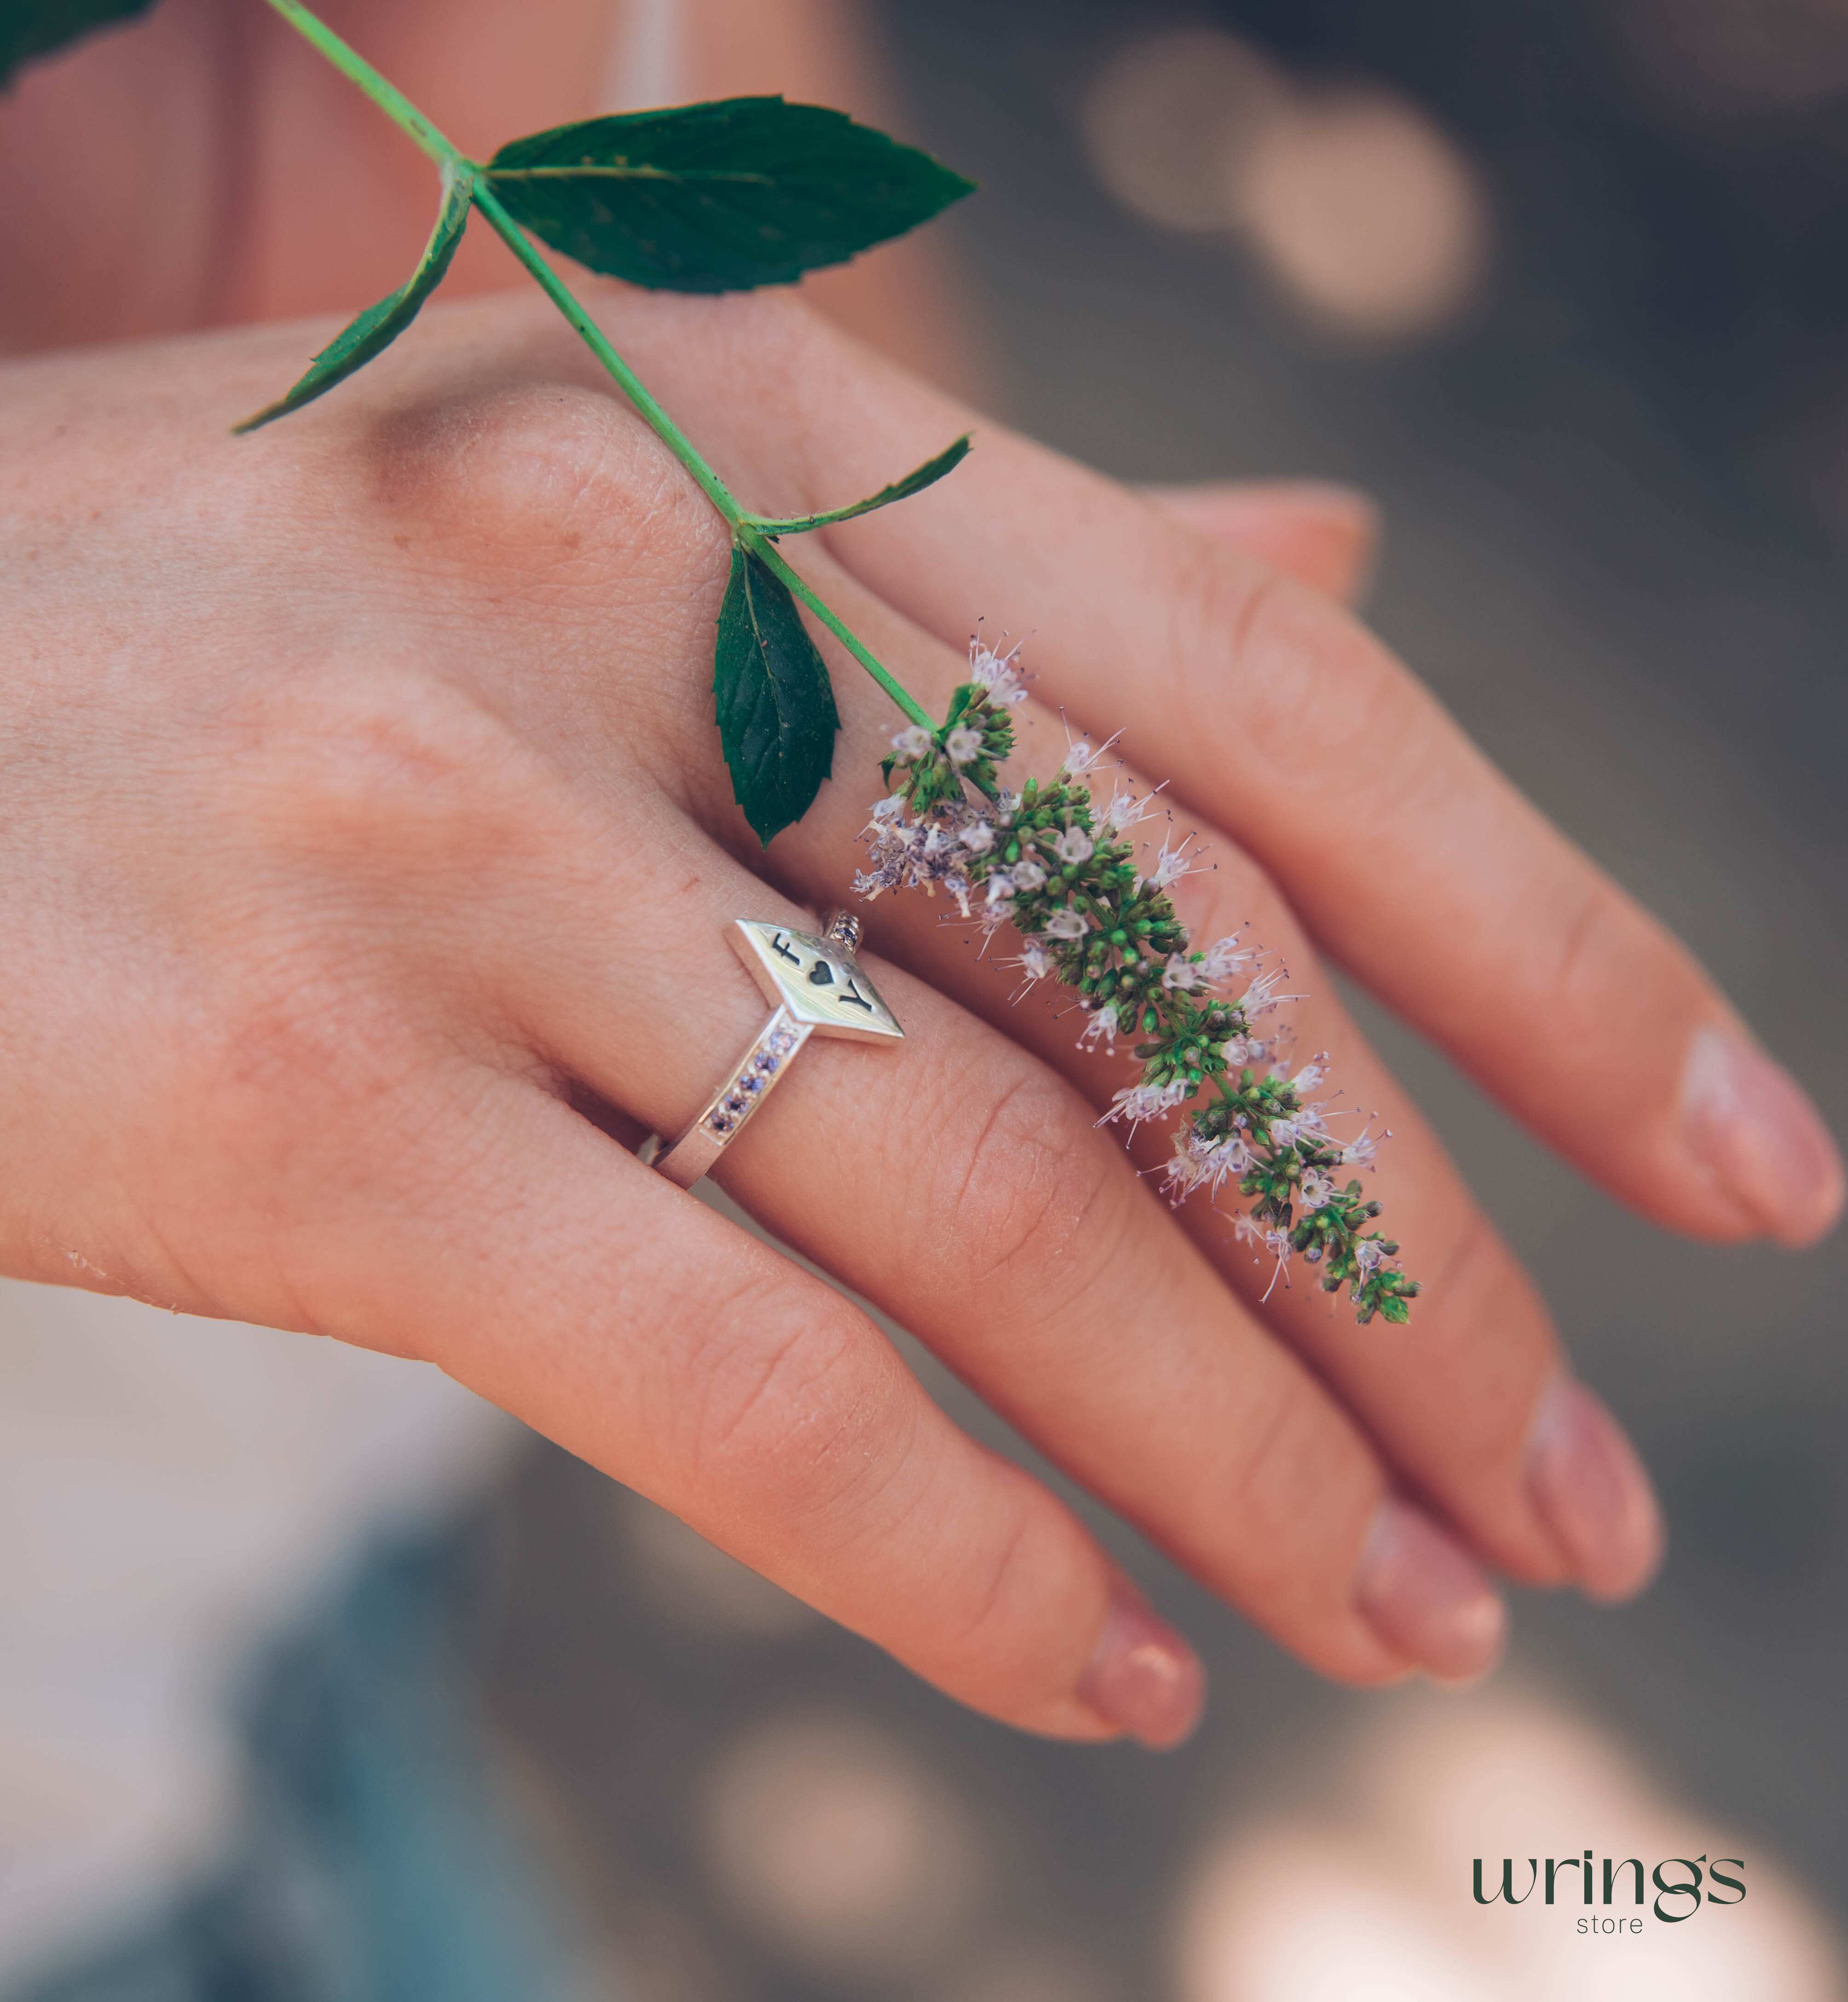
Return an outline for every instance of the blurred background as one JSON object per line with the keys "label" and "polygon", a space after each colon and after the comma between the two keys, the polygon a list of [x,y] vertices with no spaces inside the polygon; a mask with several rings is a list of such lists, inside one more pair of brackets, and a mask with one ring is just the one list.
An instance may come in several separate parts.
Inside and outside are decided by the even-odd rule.
{"label": "blurred background", "polygon": [[[1518,1596],[1509,1665],[1482,1690],[1358,1697],[1323,1686],[1107,1520],[1100,1529],[1209,1662],[1215,1700],[1199,1738],[1177,1756],[1041,1745],[966,1714],[581,1463],[524,1442],[460,1550],[407,1507],[378,1560],[392,1592],[343,1585],[340,1647],[275,1653],[248,1700],[263,1771],[312,1770],[327,1822],[354,1855],[445,1854],[495,1816],[459,1782],[406,1831],[356,1779],[364,1744],[404,1742],[380,1690],[406,1686],[430,1759],[476,1697],[432,1679],[417,1622],[459,1575],[514,1836],[454,1859],[456,1881],[539,1882],[546,1974],[487,1973],[523,1921],[440,1911],[431,1927],[460,1947],[443,1996],[563,1993],[644,2002],[1344,2002],[1348,1999],[1839,1996],[1848,1769],[1848,1375],[1840,1365],[1848,1243],[1802,1257],[1689,1247],[1629,1219],[1547,1157],[1363,996],[1356,1004],[1547,1290],[1579,1368],[1630,1425],[1664,1486],[1672,1543],[1665,1575],[1641,1605],[1608,1613],[1567,1597]],[[1848,0],[1567,0],[1501,9],[1450,0],[1224,0],[1170,11],[1148,0],[940,0],[859,7],[917,136],[982,183],[943,228],[964,280],[968,352],[998,416],[1126,479],[1320,476],[1366,489],[1386,522],[1369,616],[1521,786],[1703,954],[1767,1041],[1848,1132]],[[1469,1861],[1597,1852],[1749,1858],[1747,1904],[1620,1942],[1575,1937],[1568,1912],[1476,1907]],[[300,1869],[315,1895],[232,1921],[225,1898],[188,1925],[325,1937],[329,1876]],[[1024,1453],[927,1358],[907,1346],[922,1376],[972,1431]],[[277,1975],[225,1997],[418,1993]],[[46,1995],[124,1997],[100,1975]],[[99,1352],[126,1340],[92,1302]],[[398,1458],[416,1413],[375,1447]]]}
{"label": "blurred background", "polygon": [[[1463,0],[1233,0],[1170,11],[1144,0],[937,0],[870,9],[917,135],[982,183],[952,218],[999,415],[1128,479],[1318,475],[1376,496],[1386,535],[1368,616],[1530,796],[1693,943],[1840,1131],[1848,1128],[1848,7],[1838,0],[1599,0],[1490,9]],[[1847,1245],[1798,1257],[1690,1247],[1629,1218],[1529,1142],[1429,1050],[1362,1001],[1362,1017],[1427,1104],[1502,1227],[1540,1275],[1579,1366],[1632,1427],[1665,1490],[1672,1550],[1655,1590],[1615,1614],[1564,1596],[1519,1596],[1509,1666],[1480,1693],[1358,1698],[1326,1688],[1107,1522],[1104,1532],[1208,1658],[1215,1699],[1200,1738],[1176,1758],[1041,1746],[965,1715],[697,1544],[669,1519],[555,1453],[531,1457],[501,1520],[507,1557],[493,1649],[502,1725],[546,1781],[637,1988],[650,1998],[927,1997],[947,2002],[1303,2002],[1323,1997],[1839,1993],[1839,1963],[1731,1961],[1721,1913],[1594,1948],[1564,1919],[1474,1908],[1468,1858],[1627,1840],[1606,1788],[1661,1802],[1657,1854],[1738,1854],[1783,1863],[1817,1913],[1847,1920],[1848,1460]],[[1275,1883],[1237,1861],[1239,1843],[1327,1855]],[[1358,1882],[1380,1908],[1354,1943],[1326,1930]],[[973,1430],[999,1429],[915,1351],[918,1367]],[[1420,1859],[1444,1815],[1464,1819],[1437,1864]],[[1470,1972],[1518,1934],[1525,1958]]]}

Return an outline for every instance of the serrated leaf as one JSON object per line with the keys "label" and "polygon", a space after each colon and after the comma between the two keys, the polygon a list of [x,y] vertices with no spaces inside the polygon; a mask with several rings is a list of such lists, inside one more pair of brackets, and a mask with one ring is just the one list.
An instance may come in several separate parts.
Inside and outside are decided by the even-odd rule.
{"label": "serrated leaf", "polygon": [[793,281],[810,270],[841,262],[933,216],[973,186],[925,154],[825,107],[759,96],[593,119],[511,141],[487,163],[484,176],[505,207],[547,243],[594,270],[651,288],[713,293]]}
{"label": "serrated leaf", "polygon": [[719,618],[714,663],[714,688],[721,741],[737,801],[763,846],[806,812],[831,770],[833,740],[840,724],[826,668],[805,628],[790,591],[759,558],[734,546],[728,583]]}
{"label": "serrated leaf", "polygon": [[0,0],[0,86],[9,80],[12,71],[26,61],[50,54],[95,30],[125,22],[149,10],[155,0]]}
{"label": "serrated leaf", "polygon": [[959,465],[971,448],[971,436],[966,433],[939,455],[868,498],[841,507],[802,517],[759,521],[758,525],[765,533],[775,536],[796,534],[862,516],[917,494],[938,481]]}
{"label": "serrated leaf", "polygon": [[238,434],[249,433],[316,399],[384,351],[410,324],[446,272],[465,228],[472,200],[472,183],[468,174],[445,171],[441,205],[434,228],[410,280],[360,316],[313,359],[305,375],[281,399],[235,427]]}

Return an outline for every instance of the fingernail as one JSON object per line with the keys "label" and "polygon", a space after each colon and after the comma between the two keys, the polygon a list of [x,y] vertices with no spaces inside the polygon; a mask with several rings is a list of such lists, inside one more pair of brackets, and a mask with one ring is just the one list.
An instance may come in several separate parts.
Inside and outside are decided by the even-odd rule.
{"label": "fingernail", "polygon": [[1691,1043],[1683,1077],[1681,1118],[1686,1143],[1721,1188],[1745,1208],[1770,1235],[1792,1247],[1811,1243],[1829,1229],[1841,1210],[1844,1194],[1843,1167],[1835,1142],[1807,1096],[1787,1072],[1745,1037],[1729,1029],[1710,1026],[1699,1031]]}
{"label": "fingernail", "polygon": [[1191,1735],[1205,1707],[1205,1677],[1202,1664],[1187,1642],[1152,1612],[1133,1589],[1121,1582],[1114,1589],[1107,1621],[1076,1691],[1080,1700],[1108,1723],[1151,1750],[1171,1749]]}
{"label": "fingernail", "polygon": [[1355,1585],[1355,1604],[1388,1646],[1447,1682],[1473,1679],[1487,1672],[1500,1655],[1506,1631],[1505,1607],[1482,1571],[1453,1540],[1416,1508],[1390,1498],[1380,1505],[1362,1553]]}
{"label": "fingernail", "polygon": [[1369,595],[1382,539],[1381,511],[1369,496],[1355,488],[1334,483],[1306,481],[1291,483],[1288,490],[1304,501],[1327,524],[1321,577],[1308,579],[1338,598],[1354,605]]}
{"label": "fingernail", "polygon": [[1584,1591],[1595,1600],[1613,1601],[1630,1596],[1647,1583],[1660,1564],[1665,1540],[1662,1519],[1648,1476],[1625,1435],[1599,1400],[1578,1382],[1562,1376],[1545,1395],[1530,1435],[1527,1474],[1528,1491],[1573,1561]]}

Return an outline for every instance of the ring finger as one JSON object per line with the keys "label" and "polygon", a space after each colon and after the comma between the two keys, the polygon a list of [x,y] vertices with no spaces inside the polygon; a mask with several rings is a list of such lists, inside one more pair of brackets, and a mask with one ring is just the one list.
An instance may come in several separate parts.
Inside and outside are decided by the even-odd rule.
{"label": "ring finger", "polygon": [[[1499,1645],[1503,1613],[1481,1571],[1421,1509],[1389,1495],[1388,1474],[1365,1439],[1299,1362],[1265,1334],[1131,1168],[1076,1092],[1037,1059],[916,979],[879,968],[877,981],[908,1034],[886,1052],[830,1046],[807,1055],[724,1155],[718,1177],[766,1226],[912,1328],[1044,1451],[1313,1665],[1342,1679],[1378,1683],[1419,1665],[1452,1676],[1483,1668]],[[691,828],[662,829],[647,852],[673,858],[650,868],[632,843],[594,842],[574,870],[522,907],[509,990],[521,1031],[554,1066],[664,1133],[679,1131],[761,1027],[765,1008],[724,941],[739,916],[803,926],[804,916]],[[626,907],[649,915],[631,950],[609,950],[612,883]]]}

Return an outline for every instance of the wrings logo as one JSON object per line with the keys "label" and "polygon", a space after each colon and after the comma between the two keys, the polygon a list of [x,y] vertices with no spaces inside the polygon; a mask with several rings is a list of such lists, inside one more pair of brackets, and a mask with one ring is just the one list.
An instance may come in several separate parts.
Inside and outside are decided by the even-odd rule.
{"label": "wrings logo", "polygon": [[[1639,1858],[1602,1859],[1602,1906],[1618,1908],[1578,1918],[1576,1929],[1581,1933],[1641,1932],[1642,1918],[1622,1910],[1623,1892],[1630,1892],[1633,1907],[1645,1905],[1647,1885],[1653,1885],[1655,1896],[1649,1902],[1655,1919],[1666,1924],[1682,1923],[1695,1917],[1706,1904],[1737,1905],[1745,1899],[1744,1861],[1735,1857],[1709,1858],[1704,1853],[1696,1859],[1670,1857],[1656,1864],[1645,1879],[1645,1866]],[[1567,1888],[1578,1889],[1583,1906],[1593,1907],[1600,1880],[1592,1850],[1587,1849],[1580,1857],[1527,1859],[1529,1873],[1525,1888],[1516,1896],[1516,1860],[1501,1859],[1499,1885],[1485,1892],[1484,1859],[1473,1859],[1473,1896],[1478,1904],[1525,1904],[1543,1882],[1543,1903],[1555,1905],[1560,1872],[1579,1872]],[[1724,1886],[1724,1896],[1710,1887]]]}

